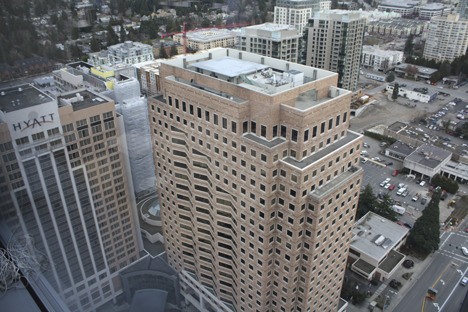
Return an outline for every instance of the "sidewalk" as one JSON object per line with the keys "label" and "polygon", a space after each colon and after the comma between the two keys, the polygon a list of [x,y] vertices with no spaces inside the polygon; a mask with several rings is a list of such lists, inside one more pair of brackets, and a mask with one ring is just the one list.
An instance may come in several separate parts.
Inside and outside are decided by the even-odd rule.
{"label": "sidewalk", "polygon": [[[372,296],[366,299],[366,301],[358,306],[352,304],[348,302],[347,312],[360,312],[369,311],[368,307],[371,302],[376,300],[380,294],[389,295],[389,299],[388,304],[385,309],[385,312],[393,311],[407,292],[419,279],[427,269],[432,259],[432,254],[423,261],[420,261],[411,257],[406,258],[415,261],[415,265],[412,269],[407,269],[402,266],[393,274],[392,279],[395,279],[403,283],[402,288],[398,291],[388,286],[389,280],[379,286]],[[408,280],[402,279],[402,273],[413,272],[412,277]],[[377,307],[374,308],[374,312],[383,311]]]}

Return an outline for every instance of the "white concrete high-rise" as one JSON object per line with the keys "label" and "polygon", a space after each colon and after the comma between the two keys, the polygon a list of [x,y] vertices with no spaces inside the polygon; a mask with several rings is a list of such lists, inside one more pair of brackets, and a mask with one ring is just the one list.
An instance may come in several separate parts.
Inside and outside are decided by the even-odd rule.
{"label": "white concrete high-rise", "polygon": [[303,32],[308,23],[309,18],[311,18],[315,12],[322,10],[329,10],[331,7],[331,1],[315,0],[277,0],[276,5],[274,8],[274,24],[282,24],[294,26],[300,32],[298,33],[302,35]]}
{"label": "white concrete high-rise", "polygon": [[330,10],[315,13],[307,29],[306,56],[305,64],[311,66],[335,72],[339,74],[338,87],[354,91],[357,89],[360,68],[360,64],[366,20],[359,11]]}
{"label": "white concrete high-rise", "polygon": [[239,50],[250,52],[292,62],[298,62],[299,56],[299,45],[300,35],[295,27],[288,25],[283,25],[268,23],[263,23],[265,24],[251,26],[242,28],[238,33]]}
{"label": "white concrete high-rise", "polygon": [[428,30],[423,54],[423,58],[440,62],[447,61],[451,62],[456,58],[465,54],[468,47],[468,20],[463,19],[462,20],[458,14],[451,14],[445,17],[433,17],[430,22]]}

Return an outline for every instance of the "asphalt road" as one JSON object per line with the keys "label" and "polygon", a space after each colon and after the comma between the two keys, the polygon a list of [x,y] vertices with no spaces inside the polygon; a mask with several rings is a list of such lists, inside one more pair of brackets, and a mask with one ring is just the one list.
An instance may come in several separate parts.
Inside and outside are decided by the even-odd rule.
{"label": "asphalt road", "polygon": [[[468,257],[464,256],[459,248],[462,246],[468,246],[468,234],[461,231],[456,232],[444,232],[441,236],[441,244],[439,250],[432,255],[432,260],[425,272],[421,275],[411,288],[404,294],[404,296],[396,307],[392,309],[393,311],[404,312],[413,312],[417,311],[426,312],[458,312],[467,291],[468,287],[460,285],[461,278],[468,272]],[[428,287],[435,288],[438,292],[434,301],[425,298]]]}

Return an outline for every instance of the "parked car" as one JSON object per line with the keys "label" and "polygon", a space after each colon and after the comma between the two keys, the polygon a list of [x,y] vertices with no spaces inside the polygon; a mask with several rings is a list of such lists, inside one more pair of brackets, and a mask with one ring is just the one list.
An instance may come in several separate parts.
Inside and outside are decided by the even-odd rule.
{"label": "parked car", "polygon": [[385,164],[388,166],[392,166],[393,164],[394,163],[390,161]]}
{"label": "parked car", "polygon": [[394,170],[392,173],[392,176],[397,176],[399,172],[398,170]]}
{"label": "parked car", "polygon": [[468,256],[468,249],[466,247],[462,247],[461,249],[463,254],[466,256]]}
{"label": "parked car", "polygon": [[422,198],[421,199],[421,204],[424,205],[426,204],[427,200],[428,199],[424,197]]}
{"label": "parked car", "polygon": [[397,187],[393,184],[391,184],[388,188],[388,190],[392,191]]}
{"label": "parked car", "polygon": [[460,282],[460,285],[465,286],[468,282],[468,276],[464,276]]}

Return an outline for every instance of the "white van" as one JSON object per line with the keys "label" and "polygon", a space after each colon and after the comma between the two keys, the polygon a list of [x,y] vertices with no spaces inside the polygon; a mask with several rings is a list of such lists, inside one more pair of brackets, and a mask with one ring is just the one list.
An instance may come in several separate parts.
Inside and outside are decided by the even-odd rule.
{"label": "white van", "polygon": [[424,186],[426,183],[426,181],[421,181],[419,185],[422,186]]}

